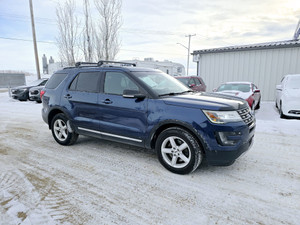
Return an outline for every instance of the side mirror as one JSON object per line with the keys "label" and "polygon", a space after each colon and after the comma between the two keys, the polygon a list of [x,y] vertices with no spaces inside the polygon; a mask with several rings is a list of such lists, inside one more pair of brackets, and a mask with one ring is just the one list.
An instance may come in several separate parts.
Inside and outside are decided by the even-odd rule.
{"label": "side mirror", "polygon": [[194,84],[189,84],[188,86],[191,88],[197,86]]}
{"label": "side mirror", "polygon": [[282,85],[276,85],[276,90],[282,90]]}
{"label": "side mirror", "polygon": [[260,91],[261,90],[257,89],[253,92],[256,93],[260,93]]}
{"label": "side mirror", "polygon": [[214,87],[213,92],[216,92],[218,90],[215,88]]}
{"label": "side mirror", "polygon": [[132,90],[126,89],[123,91],[123,97],[126,98],[131,98],[142,99],[146,98],[146,95],[143,94],[136,90]]}

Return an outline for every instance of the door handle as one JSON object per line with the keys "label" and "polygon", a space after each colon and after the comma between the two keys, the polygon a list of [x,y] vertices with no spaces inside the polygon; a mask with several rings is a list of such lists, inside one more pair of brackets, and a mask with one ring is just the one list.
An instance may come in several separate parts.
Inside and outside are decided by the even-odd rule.
{"label": "door handle", "polygon": [[67,99],[69,99],[73,97],[69,94],[68,94],[63,97]]}
{"label": "door handle", "polygon": [[106,99],[102,102],[105,104],[112,104],[113,103],[110,99]]}

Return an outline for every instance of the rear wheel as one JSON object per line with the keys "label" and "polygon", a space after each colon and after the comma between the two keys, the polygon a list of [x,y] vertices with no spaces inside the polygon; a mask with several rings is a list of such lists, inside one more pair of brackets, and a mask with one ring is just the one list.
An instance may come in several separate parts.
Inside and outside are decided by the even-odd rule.
{"label": "rear wheel", "polygon": [[159,160],[162,165],[167,169],[172,172],[179,174],[186,174],[191,172],[195,170],[199,166],[201,162],[203,157],[202,153],[201,148],[198,142],[190,133],[183,129],[175,127],[169,128],[162,132],[158,137],[156,144],[156,148]]}
{"label": "rear wheel", "polygon": [[63,113],[58,113],[60,114],[55,115],[52,121],[51,127],[52,133],[53,136],[56,141],[57,142],[62,145],[71,145],[75,143],[78,137],[78,133],[77,135],[74,131],[70,132],[67,125],[67,121],[68,121],[66,117]]}

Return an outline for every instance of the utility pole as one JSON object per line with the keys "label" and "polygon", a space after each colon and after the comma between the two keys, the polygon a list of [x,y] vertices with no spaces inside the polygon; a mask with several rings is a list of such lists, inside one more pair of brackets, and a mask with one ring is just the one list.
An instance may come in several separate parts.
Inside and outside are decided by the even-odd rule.
{"label": "utility pole", "polygon": [[187,65],[187,77],[189,74],[189,65],[190,51],[190,44],[191,38],[192,36],[196,36],[196,34],[192,34],[194,35],[188,35],[184,36],[189,38],[188,45],[188,50]]}
{"label": "utility pole", "polygon": [[190,51],[190,44],[191,38],[192,36],[196,36],[196,34],[192,34],[194,35],[188,35],[184,36],[189,38],[188,44],[188,47],[187,47],[184,45],[180,43],[176,43],[187,49],[188,50],[187,59],[187,70],[186,68],[187,72],[187,77],[189,74],[189,65]]}
{"label": "utility pole", "polygon": [[40,79],[41,79],[39,64],[38,55],[36,40],[35,28],[34,19],[33,11],[32,0],[29,0],[30,11],[31,17],[32,32],[33,38],[33,43],[34,47],[35,59],[37,74],[37,78]]}

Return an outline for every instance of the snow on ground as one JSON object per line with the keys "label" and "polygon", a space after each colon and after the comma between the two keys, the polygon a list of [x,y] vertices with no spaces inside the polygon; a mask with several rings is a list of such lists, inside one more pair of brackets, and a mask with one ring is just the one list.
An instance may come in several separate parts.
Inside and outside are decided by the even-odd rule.
{"label": "snow on ground", "polygon": [[66,147],[57,144],[40,116],[41,105],[33,102],[21,102],[9,99],[7,92],[1,92],[0,97],[0,224],[107,224],[236,224],[299,224],[300,218],[300,120],[292,119],[286,120],[280,119],[273,102],[262,102],[261,109],[256,112],[257,123],[254,146],[230,167],[217,167],[201,166],[193,174],[183,176],[170,173],[159,164],[154,151],[148,151],[143,149],[87,137],[80,137],[75,145]]}

